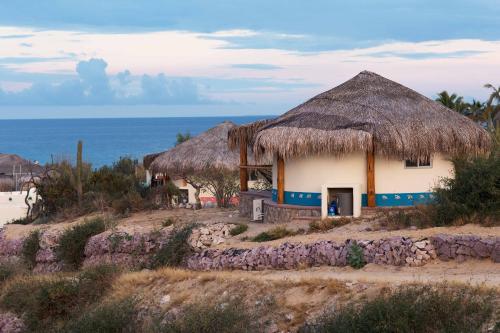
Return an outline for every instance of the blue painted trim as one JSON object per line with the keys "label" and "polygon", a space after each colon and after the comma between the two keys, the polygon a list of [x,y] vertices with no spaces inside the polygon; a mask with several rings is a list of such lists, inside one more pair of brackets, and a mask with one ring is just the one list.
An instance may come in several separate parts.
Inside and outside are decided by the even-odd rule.
{"label": "blue painted trim", "polygon": [[[375,196],[376,206],[382,207],[405,206],[411,206],[423,204],[428,204],[433,201],[434,197],[433,193],[429,192],[419,192],[415,193],[394,193],[376,194]],[[367,194],[362,194],[362,206],[365,207],[367,206]]]}
{"label": "blue painted trim", "polygon": [[[427,204],[433,201],[434,195],[430,192],[420,192],[416,193],[392,193],[376,194],[376,205],[380,207],[405,206],[411,206],[421,204]],[[307,192],[295,192],[285,191],[285,204],[308,206],[321,206],[321,193]],[[362,194],[361,199],[362,208],[367,206],[367,194]],[[277,203],[277,189],[272,189],[272,200]]]}

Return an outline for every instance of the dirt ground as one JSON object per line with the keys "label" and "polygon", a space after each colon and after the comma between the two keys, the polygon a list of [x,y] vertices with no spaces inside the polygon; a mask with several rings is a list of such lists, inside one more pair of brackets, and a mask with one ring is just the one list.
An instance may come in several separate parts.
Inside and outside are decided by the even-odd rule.
{"label": "dirt ground", "polygon": [[358,271],[351,268],[325,267],[286,271],[268,271],[256,272],[234,271],[202,272],[169,269],[123,274],[116,283],[110,297],[118,298],[133,295],[138,295],[146,307],[166,311],[174,311],[184,305],[194,302],[214,301],[239,296],[252,306],[261,305],[268,305],[259,316],[272,323],[280,330],[293,331],[306,320],[311,320],[331,307],[351,301],[370,297],[388,288],[395,288],[400,285],[417,283],[434,284],[444,283],[458,286],[466,284],[488,289],[497,294],[500,290],[500,272],[492,262],[473,261],[460,264],[452,263],[437,263],[418,268],[381,266],[370,264]]}

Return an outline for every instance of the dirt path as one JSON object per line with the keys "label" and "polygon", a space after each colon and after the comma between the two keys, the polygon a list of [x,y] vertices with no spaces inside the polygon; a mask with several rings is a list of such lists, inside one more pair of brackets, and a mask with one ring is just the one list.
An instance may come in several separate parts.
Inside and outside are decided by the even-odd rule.
{"label": "dirt path", "polygon": [[500,289],[500,265],[487,261],[478,261],[477,260],[462,263],[450,262],[433,262],[421,267],[401,267],[370,264],[359,270],[355,270],[349,267],[320,267],[301,270],[245,272],[238,272],[234,271],[229,273],[244,276],[254,276],[264,280],[283,280],[296,281],[305,280],[313,278],[318,279],[333,279],[363,283],[378,283],[401,284],[414,282],[429,283],[449,282],[452,283],[464,283],[472,285],[481,285]]}

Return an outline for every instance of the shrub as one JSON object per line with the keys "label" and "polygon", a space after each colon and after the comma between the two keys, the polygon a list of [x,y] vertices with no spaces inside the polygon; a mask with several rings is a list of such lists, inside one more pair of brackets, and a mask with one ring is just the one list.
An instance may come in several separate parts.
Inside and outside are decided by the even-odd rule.
{"label": "shrub", "polygon": [[235,227],[230,230],[230,234],[231,236],[235,236],[243,233],[247,231],[248,229],[248,225],[246,224],[237,224]]}
{"label": "shrub", "polygon": [[16,274],[17,270],[13,264],[7,263],[1,263],[0,266],[0,285],[4,283],[7,280]]}
{"label": "shrub", "polygon": [[40,230],[33,230],[29,235],[24,241],[21,253],[22,257],[24,261],[31,270],[36,264],[36,255],[40,248]]}
{"label": "shrub", "polygon": [[75,315],[81,309],[98,300],[111,285],[117,271],[109,265],[86,270],[73,277],[67,277],[60,275],[49,277],[24,277],[13,281],[4,288],[0,299],[0,303],[3,309],[13,312],[25,319],[28,327],[33,331],[45,331],[58,320],[66,320]]}
{"label": "shrub", "polygon": [[491,320],[494,308],[492,293],[483,292],[477,289],[463,287],[453,288],[443,285],[435,287],[431,286],[404,286],[392,293],[385,291],[373,299],[363,304],[357,304],[353,303],[339,308],[335,311],[326,313],[318,319],[316,323],[302,327],[299,332],[385,332],[413,332],[417,333],[434,332],[479,332],[484,324]]}
{"label": "shrub", "polygon": [[347,260],[348,264],[352,267],[356,269],[359,269],[365,266],[366,264],[364,257],[363,249],[357,244],[352,244],[354,245],[351,245],[348,251]]}
{"label": "shrub", "polygon": [[123,299],[102,304],[97,307],[86,312],[75,320],[69,322],[63,331],[64,332],[79,333],[95,332],[93,333],[110,333],[135,332],[133,325],[136,313],[135,304],[134,300],[131,298],[127,298]]}
{"label": "shrub", "polygon": [[183,227],[179,229],[174,230],[173,233],[167,243],[162,246],[154,256],[152,262],[152,266],[155,268],[163,266],[167,266],[174,267],[179,266],[184,263],[185,258],[193,251],[188,243],[188,239],[191,234],[192,230],[196,225],[192,224]]}
{"label": "shrub", "polygon": [[174,219],[170,217],[168,218],[166,218],[162,223],[162,227],[168,227],[173,225],[174,223]]}
{"label": "shrub", "polygon": [[497,149],[488,158],[482,157],[471,160],[460,159],[454,161],[455,173],[455,177],[442,180],[444,187],[435,189],[436,225],[446,225],[461,220],[476,222],[485,224],[491,222],[498,225],[500,218],[500,154]]}
{"label": "shrub", "polygon": [[29,218],[27,217],[24,217],[20,218],[14,219],[9,222],[9,224],[14,224],[27,225],[31,223],[33,221]]}
{"label": "shrub", "polygon": [[312,232],[316,232],[327,231],[340,226],[347,224],[351,222],[350,218],[339,217],[341,218],[329,218],[311,222],[309,225],[309,231]]}
{"label": "shrub", "polygon": [[284,227],[276,227],[274,228],[264,232],[259,233],[259,234],[252,238],[252,241],[257,242],[263,242],[270,241],[290,236],[296,235],[297,233],[288,229]]}
{"label": "shrub", "polygon": [[156,326],[153,331],[160,333],[186,333],[197,332],[212,333],[253,332],[260,332],[255,315],[238,299],[225,303],[217,303],[213,304],[201,303],[189,305],[183,309],[178,317]]}
{"label": "shrub", "polygon": [[59,259],[63,261],[65,265],[74,269],[79,267],[83,259],[85,246],[89,238],[105,231],[105,221],[101,218],[95,218],[66,230],[60,238],[56,253]]}

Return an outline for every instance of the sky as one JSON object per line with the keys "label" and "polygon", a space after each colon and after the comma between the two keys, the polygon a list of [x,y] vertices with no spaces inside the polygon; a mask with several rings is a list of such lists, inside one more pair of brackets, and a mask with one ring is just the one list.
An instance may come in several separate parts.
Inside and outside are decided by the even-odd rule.
{"label": "sky", "polygon": [[21,1],[1,1],[0,6],[0,118],[127,117],[180,115],[223,115],[280,114],[302,102],[349,79],[364,70],[369,70],[401,83],[431,98],[444,89],[468,98],[485,99],[488,94],[485,83],[500,85],[500,9],[498,1],[477,0],[473,1],[383,0],[320,1],[274,0],[211,0],[148,1],[144,0],[25,0]]}

